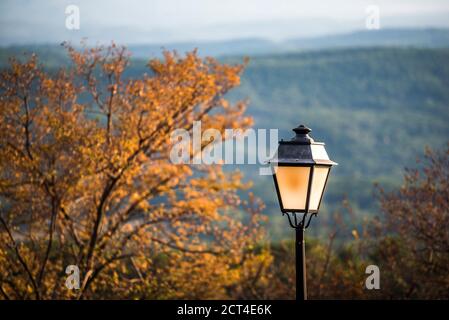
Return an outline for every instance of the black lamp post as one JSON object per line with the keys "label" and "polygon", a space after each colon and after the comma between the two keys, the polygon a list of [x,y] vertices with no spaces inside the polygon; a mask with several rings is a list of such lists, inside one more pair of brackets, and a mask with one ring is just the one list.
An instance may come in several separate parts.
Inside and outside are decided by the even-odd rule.
{"label": "black lamp post", "polygon": [[312,130],[302,125],[292,130],[297,134],[289,141],[280,140],[276,157],[270,161],[273,171],[273,176],[280,207],[283,215],[287,215],[290,226],[296,229],[296,300],[307,300],[306,273],[304,231],[308,227],[313,216],[317,215],[323,195],[331,167],[338,164],[329,159],[323,143],[316,142],[308,135]]}

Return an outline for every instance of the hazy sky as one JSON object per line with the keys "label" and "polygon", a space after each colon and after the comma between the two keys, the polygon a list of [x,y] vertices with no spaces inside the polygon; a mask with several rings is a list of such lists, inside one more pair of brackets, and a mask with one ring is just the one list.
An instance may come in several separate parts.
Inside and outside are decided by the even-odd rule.
{"label": "hazy sky", "polygon": [[[94,41],[108,41],[112,39],[129,44],[133,43],[214,40],[255,37],[277,40],[293,37],[313,36],[361,29],[365,28],[366,8],[371,5],[377,5],[380,10],[381,27],[449,27],[449,0],[346,0],[342,1],[334,0],[305,1],[297,0],[135,0],[0,0],[0,44],[58,42],[65,40],[76,40],[86,37]],[[68,30],[65,26],[65,7],[71,4],[77,5],[80,10],[80,30]]]}

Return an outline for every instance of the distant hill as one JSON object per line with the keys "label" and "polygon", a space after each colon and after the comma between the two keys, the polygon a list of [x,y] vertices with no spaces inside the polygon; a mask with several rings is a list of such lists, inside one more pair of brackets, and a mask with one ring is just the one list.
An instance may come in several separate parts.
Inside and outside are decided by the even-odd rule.
{"label": "distant hill", "polygon": [[13,46],[0,48],[0,68],[8,67],[9,63],[9,59],[13,57],[17,59],[23,59],[27,55],[31,53],[36,53],[38,56],[40,61],[48,67],[58,67],[65,64],[69,62],[66,50],[62,46],[58,45],[52,45],[29,45]]}
{"label": "distant hill", "polygon": [[357,47],[378,46],[406,46],[428,48],[440,48],[449,47],[449,29],[382,29],[378,30],[367,30],[350,33],[310,38],[301,38],[288,40],[281,42],[272,42],[267,40],[257,39],[248,39],[227,41],[179,43],[168,44],[129,46],[135,58],[145,58],[151,56],[159,55],[161,48],[183,52],[198,48],[201,55],[219,56],[238,55],[261,55],[273,53],[281,53],[308,50]]}
{"label": "distant hill", "polygon": [[199,53],[203,56],[211,56],[215,57],[219,56],[240,55],[257,55],[284,51],[281,45],[268,40],[253,38],[247,39],[223,41],[197,42],[173,43],[149,45],[131,45],[129,48],[135,58],[145,58],[153,56],[159,56],[162,49],[171,50],[175,50],[181,53],[187,52],[197,48]]}
{"label": "distant hill", "polygon": [[303,49],[303,50],[346,47],[389,46],[407,46],[427,48],[438,48],[449,47],[449,30],[445,29],[381,29],[379,30],[368,30],[360,31],[338,35],[325,36],[313,38],[302,38],[289,40],[285,42],[285,46],[294,50]]}
{"label": "distant hill", "polygon": [[[233,95],[237,98],[249,97],[251,104],[248,112],[253,113],[258,127],[293,128],[300,121],[310,124],[329,144],[330,151],[335,157],[348,158],[364,165],[342,166],[338,169],[341,174],[356,174],[365,175],[394,174],[421,152],[425,144],[435,145],[444,143],[449,136],[449,49],[385,48],[362,48],[358,49],[338,49],[290,54],[261,56],[252,58],[244,74],[241,86],[234,91]],[[382,161],[370,161],[375,158],[372,152],[382,156]]]}
{"label": "distant hill", "polygon": [[[449,48],[449,29],[381,29],[379,30],[367,30],[350,33],[318,37],[292,39],[281,42],[274,42],[267,40],[254,38],[222,41],[208,41],[177,43],[134,45],[128,46],[133,58],[140,59],[147,59],[161,56],[162,49],[173,50],[183,53],[197,48],[200,55],[217,57],[221,56],[244,55],[252,56],[323,49],[383,46],[400,46],[424,48]],[[0,48],[0,67],[5,65],[9,56],[21,55],[23,52],[30,51],[49,57],[47,63],[55,65],[67,62],[64,48],[55,44],[48,45],[18,46],[13,46]]]}
{"label": "distant hill", "polygon": [[[317,141],[326,141],[329,154],[340,165],[334,170],[325,199],[328,209],[334,208],[347,194],[358,213],[374,211],[373,182],[380,182],[388,188],[401,185],[404,167],[416,167],[415,159],[423,153],[425,146],[441,149],[449,140],[449,49],[387,48],[360,48],[356,49],[338,49],[256,57],[251,60],[244,74],[241,86],[234,91],[233,99],[249,97],[250,103],[248,111],[255,119],[255,126],[259,128],[281,128],[281,138],[289,138],[294,134],[289,130],[302,122],[313,129],[312,135]],[[268,212],[277,212],[277,201],[274,196],[271,178],[258,176],[255,168],[247,167],[246,172],[252,176],[255,183],[256,194],[260,195],[266,203]]]}

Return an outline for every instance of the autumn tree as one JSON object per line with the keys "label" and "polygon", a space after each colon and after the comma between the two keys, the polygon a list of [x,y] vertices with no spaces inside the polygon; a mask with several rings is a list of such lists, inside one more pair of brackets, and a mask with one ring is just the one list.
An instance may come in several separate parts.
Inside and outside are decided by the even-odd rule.
{"label": "autumn tree", "polygon": [[376,252],[372,254],[376,262],[382,264],[384,279],[384,297],[396,298],[445,299],[449,298],[449,144],[447,149],[440,151],[427,150],[419,168],[407,170],[402,187],[397,191],[387,192],[380,189],[380,196],[381,208],[385,215],[385,222],[383,226],[387,234],[379,241]]}
{"label": "autumn tree", "polygon": [[[263,271],[271,258],[264,248],[255,248],[264,235],[261,225],[260,203],[251,196],[243,202],[237,193],[247,187],[239,172],[224,172],[222,165],[201,165],[173,164],[170,160],[170,133],[176,129],[185,129],[191,132],[193,121],[202,121],[202,129],[247,128],[253,121],[244,115],[245,105],[241,102],[232,105],[224,95],[238,84],[243,65],[222,65],[212,58],[201,59],[194,51],[183,56],[165,51],[163,58],[148,62],[148,73],[135,80],[123,76],[130,62],[126,48],[113,45],[107,47],[85,48],[79,51],[66,44],[72,64],[55,72],[45,70],[34,55],[25,61],[12,60],[10,67],[0,73],[0,297],[7,299],[100,298],[227,298],[242,291],[242,284],[263,281]],[[79,289],[70,290],[65,286],[67,265],[78,265],[81,278]],[[212,142],[204,140],[202,148]]]}

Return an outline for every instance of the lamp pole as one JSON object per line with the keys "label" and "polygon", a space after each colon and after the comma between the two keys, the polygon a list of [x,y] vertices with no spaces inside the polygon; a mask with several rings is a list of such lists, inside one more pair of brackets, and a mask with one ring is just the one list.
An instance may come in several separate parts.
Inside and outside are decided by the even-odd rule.
{"label": "lamp pole", "polygon": [[317,215],[321,202],[331,167],[338,164],[329,159],[323,142],[315,142],[309,134],[312,130],[303,125],[301,125],[293,129],[295,136],[289,141],[280,140],[278,149],[274,158],[268,162],[272,165],[274,182],[282,214],[287,216],[290,226],[295,229],[296,279],[296,298],[298,301],[307,300],[306,271],[305,244],[304,234],[310,223],[313,217]]}
{"label": "lamp pole", "polygon": [[299,228],[295,228],[296,234],[295,250],[296,256],[296,300],[307,300],[307,294],[306,271],[306,266],[305,247],[304,232],[305,232],[304,228],[300,227]]}
{"label": "lamp pole", "polygon": [[295,233],[296,237],[295,242],[296,270],[296,300],[299,301],[307,300],[307,287],[305,247],[305,229],[307,229],[312,219],[317,213],[313,213],[309,215],[307,212],[302,215],[302,218],[299,222],[297,216],[295,212],[287,213],[282,214],[287,215],[290,226],[295,229]]}

